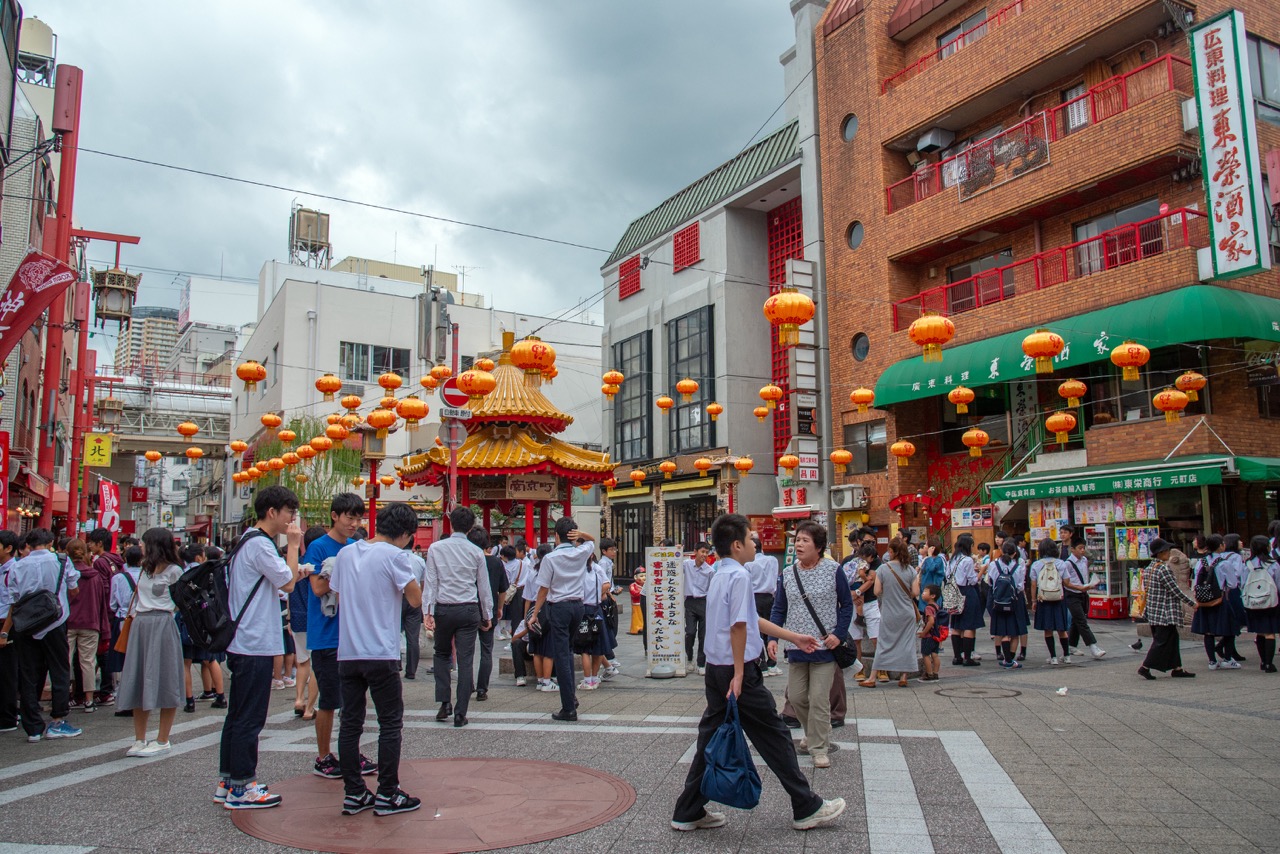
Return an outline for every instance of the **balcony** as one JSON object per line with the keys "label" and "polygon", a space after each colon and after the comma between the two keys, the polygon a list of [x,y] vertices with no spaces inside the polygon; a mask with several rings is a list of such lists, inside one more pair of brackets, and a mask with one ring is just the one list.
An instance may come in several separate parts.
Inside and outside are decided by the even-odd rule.
{"label": "balcony", "polygon": [[1181,248],[1202,248],[1208,246],[1208,223],[1204,212],[1181,207],[1144,221],[1125,225],[1085,240],[1046,251],[1008,265],[983,272],[969,278],[927,290],[893,305],[893,331],[905,329],[926,311],[951,316],[1012,299],[1015,295],[1036,291],[1153,258]]}
{"label": "balcony", "polygon": [[1051,162],[1052,143],[1097,124],[1167,92],[1176,91],[1190,94],[1192,86],[1191,63],[1178,57],[1166,54],[1128,73],[1104,81],[1077,98],[1035,115],[993,137],[971,146],[958,154],[916,170],[912,175],[885,188],[887,209],[890,214],[955,187],[958,200],[963,202],[986,190],[1022,176]]}
{"label": "balcony", "polygon": [[[931,126],[959,132],[1012,103],[1020,103],[1029,92],[1040,92],[1098,59],[1106,59],[1150,37],[1170,17],[1165,4],[1157,0],[1111,0],[1094,3],[1078,3],[1067,7],[1043,0],[1002,3],[985,22],[935,50],[932,42],[924,47],[931,52],[922,58],[909,49],[905,68],[881,81],[882,99],[887,108],[877,129],[883,144],[896,150],[913,150],[916,137]],[[1053,20],[1053,27],[1045,28],[1046,20]]]}

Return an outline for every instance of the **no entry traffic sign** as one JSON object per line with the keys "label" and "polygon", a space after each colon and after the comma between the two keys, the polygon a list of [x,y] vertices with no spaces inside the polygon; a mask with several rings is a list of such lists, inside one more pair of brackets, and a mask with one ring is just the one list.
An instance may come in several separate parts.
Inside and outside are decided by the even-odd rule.
{"label": "no entry traffic sign", "polygon": [[464,407],[468,404],[469,396],[458,388],[456,378],[452,377],[445,380],[440,389],[440,397],[443,405],[450,407],[459,408]]}

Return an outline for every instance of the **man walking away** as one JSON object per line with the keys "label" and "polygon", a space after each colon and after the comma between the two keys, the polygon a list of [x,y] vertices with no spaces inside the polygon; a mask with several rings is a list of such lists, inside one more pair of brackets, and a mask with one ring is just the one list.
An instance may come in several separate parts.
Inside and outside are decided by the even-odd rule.
{"label": "man walking away", "polygon": [[[259,736],[268,715],[274,658],[285,653],[278,593],[290,593],[300,577],[298,556],[303,534],[297,516],[299,500],[291,490],[278,485],[264,488],[256,495],[254,507],[259,524],[243,536],[229,568],[228,603],[232,617],[240,616],[236,633],[227,650],[227,661],[232,676],[220,748],[219,772],[221,779],[214,796],[227,810],[271,808],[283,802],[280,795],[272,794],[256,781]],[[283,533],[287,539],[286,557],[281,559],[274,540]]]}
{"label": "man walking away", "polygon": [[806,830],[833,823],[846,807],[843,799],[824,800],[813,792],[800,770],[789,731],[777,712],[772,695],[764,685],[758,662],[762,645],[760,632],[788,641],[810,654],[819,648],[819,640],[783,629],[757,616],[750,576],[744,565],[755,557],[755,546],[748,534],[748,520],[740,514],[724,514],[712,524],[711,537],[720,560],[707,595],[707,672],[705,678],[707,707],[699,724],[699,734],[693,760],[670,825],[676,831],[692,831],[723,826],[728,821],[724,813],[706,811],[707,799],[700,789],[706,765],[705,747],[724,720],[729,694],[735,695],[743,731],[792,799],[793,829]]}
{"label": "man walking away", "polygon": [[[43,589],[52,593],[60,608],[60,615],[54,624],[37,632],[16,638],[22,723],[29,742],[36,743],[45,738],[73,738],[81,735],[83,731],[66,722],[70,698],[70,663],[66,624],[69,614],[69,598],[78,595],[79,573],[69,561],[50,550],[55,537],[48,529],[38,528],[28,533],[25,541],[32,551],[16,565],[16,579],[11,580],[11,597],[14,604],[29,594]],[[51,722],[46,728],[39,700],[47,678],[51,687]],[[10,611],[0,631],[0,651],[11,642],[12,616]]]}
{"label": "man walking away", "polygon": [[[421,606],[413,606],[406,595],[402,602],[401,629],[405,637],[405,661],[404,680],[415,680],[420,660],[420,647],[424,618]],[[425,561],[413,554],[415,578],[421,589],[425,582]]]}
{"label": "man walking away", "polygon": [[[325,561],[335,559],[342,549],[356,541],[352,538],[360,525],[365,513],[365,503],[359,495],[350,492],[337,494],[331,501],[329,530],[324,535],[312,541],[301,562],[314,567],[307,584],[307,644],[311,654],[312,669],[318,692],[315,714],[317,757],[312,771],[315,775],[329,779],[342,779],[337,756],[332,751],[332,734],[335,711],[341,707],[341,689],[337,656],[339,643],[340,616],[330,584],[332,562],[326,569]],[[366,757],[361,756],[361,772],[366,776],[376,773],[376,765]]]}
{"label": "man walking away", "polygon": [[[489,553],[487,532],[481,527],[473,527],[468,534],[468,539],[485,553],[486,568],[492,597],[491,614],[496,615],[501,613],[503,599],[508,586],[507,573],[501,558]],[[484,701],[488,700],[488,688],[492,671],[493,651],[495,636],[495,621],[490,620],[489,627],[478,632],[480,653],[476,683],[476,701]],[[505,545],[503,549],[511,548]]]}
{"label": "man walking away", "polygon": [[[427,554],[425,595],[427,611],[426,627],[434,631],[434,670],[436,701],[442,703],[435,719],[443,723],[452,715],[455,727],[467,726],[466,714],[474,683],[473,666],[478,632],[492,626],[492,598],[484,552],[468,539],[467,534],[475,525],[475,515],[466,507],[458,506],[449,513],[452,536],[431,544]],[[452,704],[450,660],[455,647],[457,656],[458,684],[456,705]]]}
{"label": "man walking away", "polygon": [[[757,614],[759,618],[767,619],[771,614],[780,573],[777,559],[761,551],[761,540],[752,532],[752,537],[756,552],[756,557],[746,567],[750,575]],[[762,674],[767,677],[779,675],[776,659],[770,656],[765,642],[761,660]]]}
{"label": "man walking away", "polygon": [[[337,593],[343,616],[338,652],[343,712],[339,737],[339,755],[345,790],[342,814],[354,815],[371,808],[378,817],[418,810],[422,802],[399,789],[399,768],[402,739],[403,699],[399,667],[399,634],[396,623],[404,601],[421,611],[422,591],[414,576],[414,557],[407,550],[419,524],[414,509],[403,503],[390,503],[378,511],[374,538],[356,543],[338,554],[329,585]],[[378,790],[376,796],[363,784],[359,743],[364,730],[367,694],[372,697],[379,724],[378,755]]]}
{"label": "man walking away", "polygon": [[558,545],[542,559],[537,578],[539,588],[536,601],[528,617],[529,623],[541,625],[548,641],[547,648],[553,661],[562,708],[552,714],[553,719],[563,721],[577,721],[577,704],[571,636],[573,629],[583,617],[583,592],[594,553],[594,537],[577,529],[573,518],[566,516],[557,521],[555,528]]}
{"label": "man walking away", "polygon": [[[686,657],[690,664],[695,664],[700,675],[705,674],[706,659],[704,650],[706,629],[706,598],[709,584],[716,570],[708,561],[710,546],[704,542],[699,542],[695,548],[693,557],[685,559],[682,565],[684,582],[686,626],[685,631]],[[695,640],[697,649],[695,658]]]}

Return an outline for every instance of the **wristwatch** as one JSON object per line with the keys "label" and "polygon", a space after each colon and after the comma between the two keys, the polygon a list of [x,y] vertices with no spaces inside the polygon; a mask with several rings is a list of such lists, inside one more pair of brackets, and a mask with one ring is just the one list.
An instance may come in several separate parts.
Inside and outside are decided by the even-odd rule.
{"label": "wristwatch", "polygon": [[2,639],[7,640],[9,637],[8,633],[0,631],[0,639]]}

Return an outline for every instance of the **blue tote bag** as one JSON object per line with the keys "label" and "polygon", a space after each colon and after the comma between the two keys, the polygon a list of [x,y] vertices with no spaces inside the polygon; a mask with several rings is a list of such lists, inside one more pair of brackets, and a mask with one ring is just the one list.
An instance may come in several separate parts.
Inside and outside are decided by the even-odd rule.
{"label": "blue tote bag", "polygon": [[704,751],[706,765],[700,789],[709,800],[740,809],[752,809],[758,804],[761,791],[761,780],[754,765],[739,718],[736,698],[731,694],[728,698],[725,720],[709,741]]}

